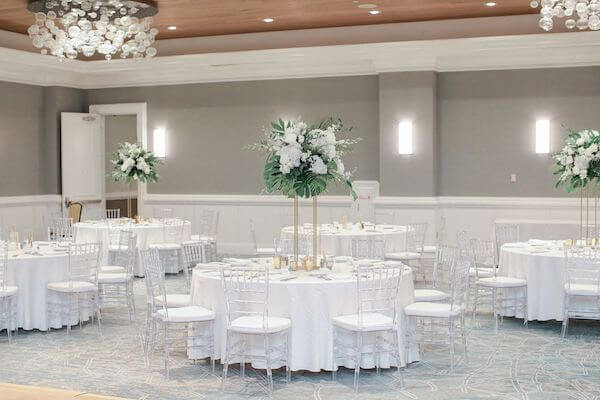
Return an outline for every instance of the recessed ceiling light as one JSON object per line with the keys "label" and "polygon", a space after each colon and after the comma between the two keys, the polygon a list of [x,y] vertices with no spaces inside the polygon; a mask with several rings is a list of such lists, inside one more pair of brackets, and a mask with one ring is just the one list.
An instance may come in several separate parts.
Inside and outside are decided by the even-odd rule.
{"label": "recessed ceiling light", "polygon": [[271,23],[274,22],[274,19],[269,17],[268,18],[264,18],[263,21],[263,22],[267,23]]}
{"label": "recessed ceiling light", "polygon": [[177,27],[175,26],[170,26],[166,29],[173,31],[177,29]]}
{"label": "recessed ceiling light", "polygon": [[381,11],[379,10],[371,10],[367,12],[372,15],[376,15],[381,14]]}
{"label": "recessed ceiling light", "polygon": [[376,8],[377,6],[376,4],[368,3],[363,3],[365,4],[360,4],[359,3],[358,8],[365,9],[369,9]]}
{"label": "recessed ceiling light", "polygon": [[490,1],[489,2],[485,2],[484,5],[488,7],[494,7],[498,4],[496,2]]}

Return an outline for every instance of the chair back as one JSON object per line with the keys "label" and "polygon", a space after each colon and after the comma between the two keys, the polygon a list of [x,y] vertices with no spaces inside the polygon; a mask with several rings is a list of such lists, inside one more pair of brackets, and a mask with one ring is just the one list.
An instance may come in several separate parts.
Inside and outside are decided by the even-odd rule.
{"label": "chair back", "polygon": [[451,283],[449,292],[450,294],[451,306],[456,307],[464,311],[466,309],[469,292],[469,281],[470,277],[469,273],[472,265],[472,260],[471,258],[459,255],[455,261],[451,271]]}
{"label": "chair back", "polygon": [[[307,226],[300,227],[299,234],[299,247],[300,245],[299,253],[306,256],[312,257],[313,253],[313,226]],[[321,235],[317,227],[317,254],[319,254],[319,250],[322,248],[321,243]]]}
{"label": "chair back", "polygon": [[358,322],[359,326],[363,325],[363,316],[367,313],[376,313],[385,315],[396,320],[396,307],[399,285],[402,280],[404,267],[402,263],[398,262],[384,262],[371,265],[357,265],[357,274]]}
{"label": "chair back", "polygon": [[256,267],[244,265],[236,265],[234,266],[225,266],[221,267],[221,273],[223,288],[225,296],[227,323],[229,328],[236,318],[245,317],[256,317],[262,319],[262,330],[267,331],[269,288],[269,271],[268,267]]}
{"label": "chair back", "polygon": [[96,284],[97,282],[98,269],[100,258],[100,243],[83,243],[81,244],[69,244],[69,281],[71,288],[74,282],[87,282]]}
{"label": "chair back", "polygon": [[490,240],[486,240],[475,238],[470,240],[470,244],[473,257],[473,261],[476,272],[476,276],[479,277],[480,268],[494,269],[494,276],[496,276],[494,242]]}
{"label": "chair back", "polygon": [[189,289],[191,282],[191,271],[195,268],[198,263],[203,263],[205,259],[204,254],[204,244],[200,241],[193,242],[187,242],[182,245],[183,251],[184,269],[184,273]]}
{"label": "chair back", "polygon": [[73,222],[80,222],[81,220],[82,212],[83,208],[83,204],[82,204],[78,202],[70,202],[68,206],[68,217],[72,219]]}
{"label": "chair back", "polygon": [[382,260],[385,258],[385,254],[386,244],[385,240],[379,237],[358,237],[352,238],[351,245],[351,257],[359,259],[373,259]]}
{"label": "chair back", "polygon": [[107,209],[105,210],[106,218],[109,219],[116,219],[120,218],[120,209]]}
{"label": "chair back", "polygon": [[202,238],[202,236],[213,239],[216,238],[217,232],[218,230],[219,212],[214,210],[203,210],[200,216],[198,223],[198,232]]}
{"label": "chair back", "polygon": [[583,246],[569,246],[564,249],[565,256],[564,279],[565,284],[568,290],[578,290],[595,291],[600,294],[600,249],[595,247]]}
{"label": "chair back", "polygon": [[456,235],[457,245],[461,256],[468,257],[472,258],[472,251],[468,234],[469,233],[465,230],[461,230],[463,231],[459,231]]}
{"label": "chair back", "polygon": [[255,229],[255,223],[253,219],[250,219],[250,228],[253,242],[254,246],[254,250],[257,251],[259,247]]}
{"label": "chair back", "polygon": [[415,223],[407,226],[406,239],[405,246],[407,252],[413,252],[422,253],[427,229],[427,223]]}
{"label": "chair back", "polygon": [[[163,309],[167,318],[168,318],[168,312],[166,296],[165,279],[165,273],[160,260],[158,248],[151,248],[140,252],[145,275],[145,280],[147,295],[147,300],[148,308],[152,314],[157,310],[157,306]],[[160,302],[156,300],[160,298]]]}
{"label": "chair back", "polygon": [[456,247],[443,244],[438,244],[436,248],[436,257],[434,262],[433,275],[433,287],[440,290],[448,292],[450,288],[452,279],[452,272],[456,261],[461,251]]}
{"label": "chair back", "polygon": [[6,279],[8,264],[8,242],[0,240],[0,290],[4,290],[6,286]]}
{"label": "chair back", "polygon": [[153,216],[154,218],[162,220],[168,218],[173,218],[174,216],[174,210],[170,208],[154,208],[153,211]]}
{"label": "chair back", "polygon": [[52,225],[48,229],[48,241],[74,241],[73,219],[69,218],[65,218],[59,217],[54,219]]}
{"label": "chair back", "polygon": [[496,248],[495,255],[496,258],[495,261],[498,265],[500,252],[502,245],[509,243],[520,242],[520,229],[518,224],[499,224],[495,226],[495,244]]}
{"label": "chair back", "polygon": [[183,240],[184,221],[178,218],[167,218],[163,220],[163,242],[166,243],[181,244]]}
{"label": "chair back", "polygon": [[137,235],[131,231],[127,230],[119,230],[117,249],[114,256],[114,265],[124,267],[127,274],[133,273],[133,264],[134,266],[137,250]]}

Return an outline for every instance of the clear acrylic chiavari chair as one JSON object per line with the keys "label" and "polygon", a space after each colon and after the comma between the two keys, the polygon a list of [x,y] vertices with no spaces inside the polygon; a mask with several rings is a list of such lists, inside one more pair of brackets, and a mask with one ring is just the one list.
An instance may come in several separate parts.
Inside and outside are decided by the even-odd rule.
{"label": "clear acrylic chiavari chair", "polygon": [[385,257],[386,241],[379,237],[357,237],[351,239],[351,256],[355,259],[360,259],[383,260]]}
{"label": "clear acrylic chiavari chair", "polygon": [[183,220],[176,218],[168,218],[163,220],[162,242],[150,245],[151,248],[156,248],[159,252],[160,258],[164,268],[165,273],[176,274],[180,272],[181,268],[181,254],[185,222]]}
{"label": "clear acrylic chiavari chair", "polygon": [[7,285],[8,253],[8,241],[0,241],[0,330],[6,329],[9,343],[12,339],[12,331],[18,332],[17,323],[17,301],[18,287]]}
{"label": "clear acrylic chiavari chair", "polygon": [[71,327],[75,323],[81,326],[84,318],[84,310],[89,310],[92,314],[92,323],[95,315],[98,321],[98,329],[100,333],[100,305],[97,285],[100,250],[100,243],[84,243],[82,244],[70,244],[69,249],[69,257],[68,280],[48,283],[47,318],[49,330],[52,325],[53,319],[58,318],[61,326],[67,325],[67,335],[70,335]]}
{"label": "clear acrylic chiavari chair", "polygon": [[159,335],[162,335],[162,343],[164,351],[164,366],[165,376],[169,379],[169,361],[171,352],[177,349],[187,352],[192,349],[204,352],[210,360],[212,370],[214,374],[214,326],[215,312],[199,306],[187,306],[175,308],[169,307],[165,284],[165,275],[157,249],[149,249],[141,252],[144,268],[147,293],[148,310],[147,323],[144,344],[147,366],[151,366],[154,350],[157,344]]}
{"label": "clear acrylic chiavari chair", "polygon": [[428,288],[415,289],[414,296],[416,302],[442,302],[447,301],[450,296],[450,290],[452,275],[452,271],[460,252],[457,247],[440,244],[438,243],[432,276],[432,286]]}
{"label": "clear acrylic chiavari chair", "polygon": [[[227,329],[225,352],[223,359],[223,373],[222,386],[226,381],[229,365],[233,363],[240,363],[240,370],[243,378],[245,374],[245,361],[257,361],[265,363],[267,375],[269,393],[273,392],[272,363],[284,363],[286,367],[286,381],[290,381],[291,319],[270,316],[268,307],[269,297],[269,269],[249,266],[229,266],[220,268],[225,297]],[[262,351],[252,351],[251,346],[253,340],[262,340]]]}
{"label": "clear acrylic chiavari chair", "polygon": [[426,223],[416,223],[407,225],[406,230],[405,243],[405,247],[404,251],[387,253],[385,254],[385,258],[389,260],[401,261],[408,265],[417,264],[418,271],[415,272],[421,273],[423,280],[426,280],[426,272],[423,267],[423,250],[428,224]]}
{"label": "clear acrylic chiavari chair", "polygon": [[520,229],[518,224],[502,224],[495,226],[495,264],[498,265],[500,258],[500,253],[502,245],[509,243],[514,243],[520,241]]}
{"label": "clear acrylic chiavari chair", "polygon": [[204,263],[205,258],[204,253],[205,252],[204,245],[201,241],[192,241],[183,243],[182,248],[183,248],[184,274],[187,283],[188,293],[191,286],[191,280],[192,272],[196,265],[200,263]]}
{"label": "clear acrylic chiavari chair", "polygon": [[570,318],[591,319],[600,319],[600,249],[596,247],[582,246],[565,246],[564,286],[563,319],[561,333],[563,339],[567,333]]}
{"label": "clear acrylic chiavari chair", "polygon": [[74,242],[74,235],[73,220],[70,218],[56,217],[58,218],[53,219],[52,225],[48,227],[47,232],[47,236],[48,241],[61,241]]}
{"label": "clear acrylic chiavari chair", "polygon": [[[402,280],[404,265],[399,262],[384,262],[367,266],[357,265],[357,289],[358,308],[356,314],[333,317],[333,355],[332,376],[335,381],[339,361],[347,359],[352,360],[355,367],[354,380],[354,390],[358,391],[359,379],[363,356],[368,355],[374,357],[377,374],[379,374],[381,354],[389,354],[395,359],[399,372],[403,362],[401,355],[398,333],[399,325],[397,319],[396,305],[399,286]],[[352,337],[352,346],[343,339],[343,335],[349,333]],[[364,346],[370,338],[373,346]]]}
{"label": "clear acrylic chiavari chair", "polygon": [[[442,340],[448,343],[450,351],[450,370],[454,371],[455,359],[455,346],[456,336],[460,335],[464,350],[465,360],[467,355],[467,335],[465,323],[465,315],[468,298],[469,276],[469,270],[471,266],[471,260],[466,257],[458,256],[451,267],[450,274],[449,298],[444,302],[416,302],[404,308],[405,315],[412,319],[416,319],[420,323],[409,324],[406,333],[406,348],[408,352],[411,343],[418,342],[419,344],[433,342]],[[435,330],[441,326],[442,330]],[[460,329],[460,333],[455,332]],[[460,251],[455,249],[456,253]]]}
{"label": "clear acrylic chiavari chair", "polygon": [[257,236],[256,231],[255,221],[252,219],[250,219],[250,226],[251,234],[254,246],[254,251],[255,255],[260,256],[273,256],[279,253],[276,244],[277,240],[276,239],[272,242],[276,245],[273,247],[264,247],[260,246]]}
{"label": "clear acrylic chiavari chair", "polygon": [[163,220],[169,218],[173,218],[174,216],[174,210],[171,208],[154,208],[153,211],[153,217],[156,219]]}
{"label": "clear acrylic chiavari chair", "polygon": [[105,217],[108,219],[119,219],[120,217],[120,209],[106,209],[105,212]]}
{"label": "clear acrylic chiavari chair", "polygon": [[124,301],[127,306],[129,321],[132,322],[135,317],[135,306],[133,286],[133,268],[135,261],[137,249],[136,248],[137,236],[129,231],[121,231],[121,236],[119,248],[114,254],[113,265],[107,267],[113,269],[117,267],[123,269],[120,271],[106,271],[105,267],[101,267],[98,277],[98,283],[101,307],[103,308],[106,304],[114,304],[121,305]]}

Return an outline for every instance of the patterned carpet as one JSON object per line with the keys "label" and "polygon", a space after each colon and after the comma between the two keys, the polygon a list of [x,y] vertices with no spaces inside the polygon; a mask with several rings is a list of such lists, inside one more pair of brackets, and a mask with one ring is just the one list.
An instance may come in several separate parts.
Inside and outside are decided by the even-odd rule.
{"label": "patterned carpet", "polygon": [[[395,370],[385,370],[378,376],[372,371],[362,371],[359,395],[352,391],[352,371],[340,370],[337,382],[332,382],[330,373],[293,373],[291,384],[286,385],[283,371],[276,371],[274,398],[279,399],[491,399],[600,399],[600,323],[596,321],[573,321],[568,339],[560,339],[560,324],[556,322],[530,323],[527,330],[519,320],[506,319],[498,334],[493,334],[490,315],[481,315],[470,331],[468,363],[461,359],[454,372],[449,373],[448,346],[427,346],[420,361],[403,370],[404,387],[400,387],[400,380]],[[201,362],[193,364],[182,354],[175,354],[170,380],[166,380],[162,372],[162,360],[158,355],[151,370],[144,367],[140,338],[145,316],[145,289],[143,280],[137,279],[135,283],[136,303],[138,307],[136,324],[128,324],[125,308],[108,308],[104,313],[102,336],[98,336],[95,326],[84,325],[83,329],[75,328],[69,339],[64,330],[48,332],[21,332],[12,344],[6,343],[6,336],[0,336],[0,381],[14,383],[78,390],[133,399],[254,399],[267,398],[263,372],[249,369],[245,380],[240,377],[237,369],[233,368],[224,392],[220,392],[220,367],[213,376],[209,366]],[[167,278],[169,291],[182,291],[184,284],[183,276]]]}

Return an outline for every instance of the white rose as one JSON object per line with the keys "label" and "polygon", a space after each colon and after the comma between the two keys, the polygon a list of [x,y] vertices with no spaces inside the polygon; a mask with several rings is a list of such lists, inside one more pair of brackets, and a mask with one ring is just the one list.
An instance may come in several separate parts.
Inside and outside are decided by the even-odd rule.
{"label": "white rose", "polygon": [[572,156],[570,155],[566,157],[566,164],[572,164],[574,160]]}
{"label": "white rose", "polygon": [[585,143],[585,140],[581,137],[576,140],[576,145],[581,146]]}
{"label": "white rose", "polygon": [[294,143],[297,141],[297,137],[295,134],[291,133],[285,133],[283,139],[284,142],[290,144]]}
{"label": "white rose", "polygon": [[320,156],[312,156],[311,159],[311,164],[310,171],[316,174],[320,174],[320,175],[328,173],[327,172],[327,168]]}

